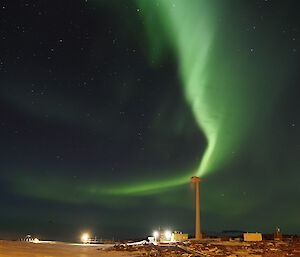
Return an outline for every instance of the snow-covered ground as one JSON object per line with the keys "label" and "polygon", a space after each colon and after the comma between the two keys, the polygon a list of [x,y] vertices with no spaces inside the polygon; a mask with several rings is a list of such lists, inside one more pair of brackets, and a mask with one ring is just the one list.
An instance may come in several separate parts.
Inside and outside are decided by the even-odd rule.
{"label": "snow-covered ground", "polygon": [[106,248],[111,245],[99,245],[75,244],[58,242],[50,241],[41,241],[38,243],[10,241],[0,241],[0,257],[97,257],[121,257],[134,256],[129,253],[110,251],[109,252],[101,250],[102,248]]}

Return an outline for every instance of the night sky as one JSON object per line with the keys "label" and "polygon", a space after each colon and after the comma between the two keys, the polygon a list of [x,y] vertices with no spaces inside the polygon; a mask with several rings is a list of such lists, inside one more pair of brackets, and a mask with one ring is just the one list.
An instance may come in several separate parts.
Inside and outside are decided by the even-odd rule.
{"label": "night sky", "polygon": [[203,178],[200,190],[202,231],[210,233],[233,229],[254,232],[273,232],[278,225],[284,233],[300,233],[300,200],[299,67],[299,16],[297,0],[278,1],[266,0],[241,1],[237,0],[62,0],[2,0],[0,4],[0,196],[1,203],[0,222],[0,238],[17,238],[30,233],[46,239],[77,240],[83,230],[105,238],[145,237],[158,227],[194,233],[194,192],[188,178],[194,174]]}

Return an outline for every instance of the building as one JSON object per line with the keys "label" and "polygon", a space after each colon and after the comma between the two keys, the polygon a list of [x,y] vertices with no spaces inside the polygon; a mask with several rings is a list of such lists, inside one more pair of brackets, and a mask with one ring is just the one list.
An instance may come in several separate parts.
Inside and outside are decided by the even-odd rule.
{"label": "building", "polygon": [[262,241],[262,234],[260,233],[247,233],[249,232],[243,234],[244,238],[244,241],[250,242],[253,241]]}
{"label": "building", "polygon": [[153,237],[148,237],[148,239],[151,243],[156,242],[156,243],[161,242],[169,243],[174,242],[180,242],[188,240],[188,235],[187,233],[183,233],[179,231],[174,231],[173,233],[170,231],[161,232],[155,231],[153,235]]}
{"label": "building", "polygon": [[171,241],[178,242],[180,242],[188,240],[188,235],[187,233],[183,233],[178,231],[176,231],[172,233]]}

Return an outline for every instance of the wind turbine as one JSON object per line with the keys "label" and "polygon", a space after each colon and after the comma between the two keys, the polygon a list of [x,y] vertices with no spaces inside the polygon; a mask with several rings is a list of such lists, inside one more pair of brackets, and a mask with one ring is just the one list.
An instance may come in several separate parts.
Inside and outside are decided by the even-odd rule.
{"label": "wind turbine", "polygon": [[199,177],[194,176],[192,177],[191,178],[191,182],[196,184],[196,214],[195,231],[195,239],[198,240],[202,239],[202,236],[200,226],[200,210],[199,193],[199,183],[203,180]]}

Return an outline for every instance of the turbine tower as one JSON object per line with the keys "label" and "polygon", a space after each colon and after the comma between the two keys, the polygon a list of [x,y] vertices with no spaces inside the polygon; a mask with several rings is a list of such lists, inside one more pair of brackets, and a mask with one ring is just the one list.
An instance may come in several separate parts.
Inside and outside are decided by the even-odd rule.
{"label": "turbine tower", "polygon": [[194,176],[192,177],[191,178],[191,182],[196,184],[196,215],[195,232],[195,239],[198,240],[202,239],[202,236],[200,228],[200,210],[199,193],[199,184],[202,180],[201,178]]}

